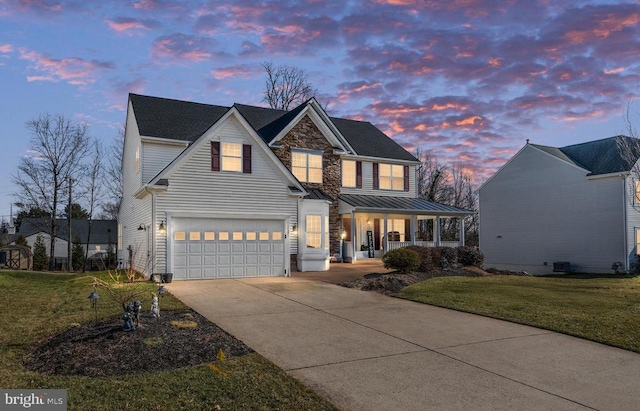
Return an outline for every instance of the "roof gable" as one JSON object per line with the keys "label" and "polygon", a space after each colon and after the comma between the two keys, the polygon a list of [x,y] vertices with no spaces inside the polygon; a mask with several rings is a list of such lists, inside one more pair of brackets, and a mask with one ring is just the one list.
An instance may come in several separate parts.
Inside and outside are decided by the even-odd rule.
{"label": "roof gable", "polygon": [[223,127],[225,121],[231,117],[236,118],[240,124],[247,132],[252,139],[256,142],[256,146],[260,148],[282,173],[289,183],[298,188],[303,194],[307,193],[290,171],[282,163],[252,127],[248,123],[244,117],[239,112],[235,106],[228,111],[198,139],[179,155],[150,181],[149,186],[151,187],[159,185],[162,179],[169,179],[172,172],[180,167],[200,148],[202,144],[209,142],[209,137],[215,134],[218,128]]}

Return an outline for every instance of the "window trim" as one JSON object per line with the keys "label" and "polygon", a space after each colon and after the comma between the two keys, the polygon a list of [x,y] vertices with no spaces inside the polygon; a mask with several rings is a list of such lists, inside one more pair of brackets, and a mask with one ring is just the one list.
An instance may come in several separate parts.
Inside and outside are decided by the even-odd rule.
{"label": "window trim", "polygon": [[[323,152],[321,151],[300,150],[296,149],[291,151],[291,171],[298,180],[303,183],[322,184],[324,180]],[[305,175],[303,179],[295,173],[294,169],[302,169],[304,166],[294,166],[293,158],[295,154],[303,154],[305,161],[304,169]],[[320,157],[320,168],[309,168],[309,156],[315,156]],[[320,181],[309,181],[309,169],[320,170]]]}
{"label": "window trim", "polygon": [[[220,170],[230,172],[242,172],[243,166],[243,147],[241,143],[230,142],[226,141],[222,141],[220,145]],[[237,166],[237,168],[230,166],[232,165]],[[225,155],[225,149],[227,153]],[[230,153],[227,151],[233,151]]]}
{"label": "window trim", "polygon": [[[360,161],[348,159],[342,159],[341,168],[342,179],[341,180],[342,187],[349,188],[362,188],[362,162]],[[353,163],[353,179],[345,184],[345,163]]]}
{"label": "window trim", "polygon": [[[232,141],[211,141],[211,171],[218,172],[222,171],[224,172],[235,173],[252,174],[252,145],[248,144],[244,144]],[[227,144],[240,145],[240,156],[223,156],[222,151],[222,144]],[[238,170],[232,170],[222,168],[224,157],[230,158],[239,159],[240,169]]]}
{"label": "window trim", "polygon": [[[323,248],[323,227],[322,214],[307,214],[305,217],[305,236],[306,234],[305,248],[318,250]],[[310,218],[317,219],[317,223],[319,231],[310,231]],[[311,246],[309,245],[310,241],[311,233],[318,238],[319,243],[317,247]]]}
{"label": "window trim", "polygon": [[[407,165],[387,163],[373,163],[373,189],[376,189],[392,191],[403,191],[407,192],[410,191],[409,166]],[[380,182],[383,177],[385,178],[389,178],[390,184],[390,188],[382,187]],[[402,177],[394,177],[394,167],[402,167]],[[390,175],[383,175],[381,169],[380,165],[389,166]],[[393,185],[394,178],[402,181],[397,188]]]}

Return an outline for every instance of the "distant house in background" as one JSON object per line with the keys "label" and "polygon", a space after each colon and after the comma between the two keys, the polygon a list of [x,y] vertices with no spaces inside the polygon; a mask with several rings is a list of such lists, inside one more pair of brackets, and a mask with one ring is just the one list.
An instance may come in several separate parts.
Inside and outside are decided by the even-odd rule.
{"label": "distant house in background", "polygon": [[630,151],[628,157],[620,147],[620,143],[636,141],[630,137],[618,136],[559,148],[528,143],[479,189],[480,248],[485,257],[485,266],[541,274],[568,270],[579,272],[612,273],[612,264],[620,263],[620,271],[627,271],[636,260],[640,249],[640,185],[630,171],[640,156],[640,152]]}
{"label": "distant house in background", "polygon": [[[88,254],[89,257],[96,253],[107,251],[110,245],[115,251],[117,240],[117,221],[113,220],[91,220],[91,232],[89,241]],[[19,229],[14,238],[20,235],[25,237],[29,246],[33,249],[37,236],[41,234],[45,244],[48,255],[50,248],[50,238],[48,232],[49,230],[50,220],[45,218],[24,218]],[[68,243],[69,239],[68,230],[68,220],[59,218],[56,222],[57,226],[55,250],[55,258],[68,258]],[[89,227],[89,220],[79,219],[74,219],[72,222],[72,237],[71,242],[78,235],[83,246],[86,246]]]}

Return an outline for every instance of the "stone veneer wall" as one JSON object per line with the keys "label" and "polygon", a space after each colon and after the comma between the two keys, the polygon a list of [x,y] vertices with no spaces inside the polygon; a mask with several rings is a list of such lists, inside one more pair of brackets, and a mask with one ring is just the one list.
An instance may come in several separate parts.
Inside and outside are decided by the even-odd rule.
{"label": "stone veneer wall", "polygon": [[330,255],[340,252],[340,230],[342,226],[342,222],[338,212],[338,196],[341,186],[341,167],[340,156],[333,153],[333,148],[309,117],[305,115],[298,124],[294,126],[286,136],[280,140],[281,146],[273,151],[276,155],[290,171],[291,169],[291,149],[305,149],[323,151],[323,183],[302,183],[305,188],[319,188],[333,200],[329,208]]}

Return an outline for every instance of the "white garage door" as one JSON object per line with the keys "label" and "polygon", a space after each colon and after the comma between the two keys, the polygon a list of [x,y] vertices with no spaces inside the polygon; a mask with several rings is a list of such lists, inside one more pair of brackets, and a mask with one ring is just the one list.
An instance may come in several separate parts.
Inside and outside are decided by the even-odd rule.
{"label": "white garage door", "polygon": [[269,276],[285,276],[284,220],[197,219],[193,218],[173,218],[172,223],[172,264],[175,279],[198,279]]}

